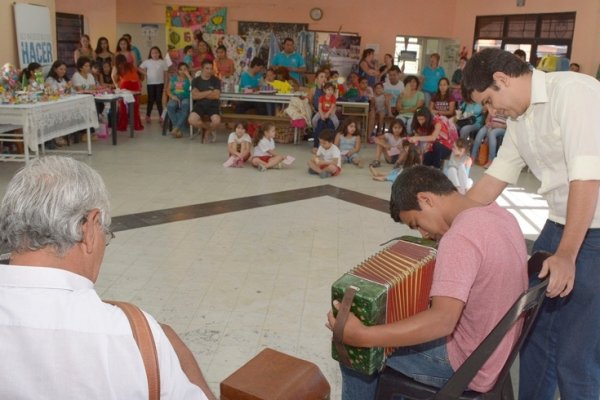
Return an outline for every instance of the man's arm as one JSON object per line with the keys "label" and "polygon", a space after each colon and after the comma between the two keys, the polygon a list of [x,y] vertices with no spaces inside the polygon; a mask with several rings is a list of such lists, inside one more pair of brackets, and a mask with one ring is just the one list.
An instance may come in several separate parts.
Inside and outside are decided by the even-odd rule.
{"label": "man's arm", "polygon": [[573,288],[575,275],[575,263],[579,250],[595,213],[595,207],[591,206],[597,203],[600,181],[596,180],[590,181],[577,181],[570,181],[567,205],[567,213],[564,231],[556,253],[545,261],[538,277],[543,278],[550,272],[547,296],[552,297],[558,296],[563,297],[568,295]]}
{"label": "man's arm", "polygon": [[[361,347],[394,347],[414,345],[424,343],[450,335],[454,330],[465,304],[460,300],[451,297],[435,296],[429,309],[413,316],[394,323],[372,326],[365,326],[354,314],[350,313],[343,334],[344,344]],[[328,314],[328,326],[331,330],[336,322],[331,310]],[[333,304],[337,308],[340,304]]]}
{"label": "man's arm", "polygon": [[199,366],[193,354],[172,328],[168,325],[160,323],[160,325],[176,353],[183,371],[190,381],[192,383],[200,387],[209,400],[215,400],[217,399],[210,389],[204,378]]}
{"label": "man's arm", "polygon": [[486,205],[496,200],[496,199],[509,184],[485,173],[482,177],[466,194],[469,198]]}

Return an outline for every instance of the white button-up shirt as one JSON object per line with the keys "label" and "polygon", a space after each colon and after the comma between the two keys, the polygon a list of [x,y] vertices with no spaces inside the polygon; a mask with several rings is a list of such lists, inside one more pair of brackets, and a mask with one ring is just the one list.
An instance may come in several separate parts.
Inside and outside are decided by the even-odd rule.
{"label": "white button-up shirt", "polygon": [[[95,291],[91,281],[81,276],[64,270],[53,268],[0,265],[0,399],[148,399],[147,378],[140,352],[133,337],[128,319],[119,308],[102,302]],[[190,382],[181,369],[178,359],[170,343],[155,320],[146,313],[155,341],[159,362],[161,399],[207,399],[201,389]]]}
{"label": "white button-up shirt", "polygon": [[[531,103],[526,112],[515,120],[511,119],[507,120],[507,131],[497,157],[486,173],[504,182],[515,184],[525,163],[542,184],[538,192],[547,200],[549,207],[549,219],[562,224],[566,222],[569,182],[575,180],[600,180],[600,83],[588,75],[570,72],[545,73],[534,69],[532,79]],[[597,203],[590,228],[600,228],[600,208]]]}

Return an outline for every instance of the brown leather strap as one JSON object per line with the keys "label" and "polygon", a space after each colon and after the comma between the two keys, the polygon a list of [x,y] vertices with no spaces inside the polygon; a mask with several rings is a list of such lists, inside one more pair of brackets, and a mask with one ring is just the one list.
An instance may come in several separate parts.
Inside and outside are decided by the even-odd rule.
{"label": "brown leather strap", "polygon": [[356,288],[350,287],[346,289],[341,305],[338,310],[335,325],[333,331],[333,340],[340,359],[341,363],[349,367],[352,367],[350,359],[346,348],[343,343],[343,333],[354,297],[356,292]]}
{"label": "brown leather strap", "polygon": [[136,306],[130,303],[117,301],[111,301],[105,300],[104,302],[117,306],[125,313],[130,323],[134,338],[140,351],[146,372],[148,382],[149,400],[160,400],[160,379],[157,353],[155,344],[151,329],[142,311]]}

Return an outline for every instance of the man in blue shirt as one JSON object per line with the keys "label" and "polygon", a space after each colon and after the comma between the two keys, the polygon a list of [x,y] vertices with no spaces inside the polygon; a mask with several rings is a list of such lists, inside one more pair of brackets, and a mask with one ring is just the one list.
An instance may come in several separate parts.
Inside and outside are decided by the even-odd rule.
{"label": "man in blue shirt", "polygon": [[302,73],[306,71],[305,61],[302,56],[295,51],[294,39],[288,38],[284,39],[283,46],[283,51],[275,55],[271,66],[285,66],[290,72],[291,77],[295,79],[300,84],[302,84],[302,77],[300,73]]}
{"label": "man in blue shirt", "polygon": [[437,92],[438,88],[439,80],[444,77],[446,77],[445,71],[443,67],[439,66],[440,56],[437,52],[430,55],[430,61],[428,66],[424,67],[422,71],[422,90],[425,95],[425,106],[429,108],[429,102],[431,101],[431,97]]}

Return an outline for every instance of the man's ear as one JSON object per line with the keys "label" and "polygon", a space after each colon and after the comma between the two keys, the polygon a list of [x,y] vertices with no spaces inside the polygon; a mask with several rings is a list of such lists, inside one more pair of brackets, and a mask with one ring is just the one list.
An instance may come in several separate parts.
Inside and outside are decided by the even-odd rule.
{"label": "man's ear", "polygon": [[100,211],[96,209],[89,212],[86,216],[86,221],[82,225],[82,240],[81,244],[83,248],[86,253],[91,253],[94,248],[95,242],[98,238],[98,230],[96,224],[100,223]]}
{"label": "man's ear", "polygon": [[496,85],[500,87],[502,84],[506,87],[510,86],[511,77],[508,75],[500,71],[496,71],[492,76]]}
{"label": "man's ear", "polygon": [[429,192],[420,192],[418,193],[417,194],[417,199],[422,210],[426,207],[430,208],[431,207],[432,207],[434,203],[433,194]]}

